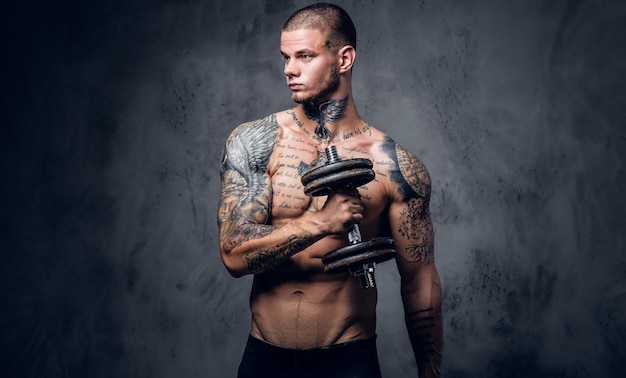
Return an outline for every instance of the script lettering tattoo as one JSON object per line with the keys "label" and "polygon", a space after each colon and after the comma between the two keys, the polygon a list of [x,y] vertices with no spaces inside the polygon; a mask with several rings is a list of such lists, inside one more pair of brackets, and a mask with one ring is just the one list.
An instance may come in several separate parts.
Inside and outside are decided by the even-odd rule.
{"label": "script lettering tattoo", "polygon": [[428,362],[432,366],[438,366],[438,362],[441,357],[441,348],[435,341],[434,336],[437,325],[434,309],[430,307],[423,309],[419,309],[405,315],[407,323],[412,331],[410,336],[415,342],[413,343],[417,350],[416,355],[420,356],[421,360],[416,362]]}
{"label": "script lettering tattoo", "polygon": [[409,243],[405,250],[406,254],[414,260],[429,264],[434,263],[434,235],[432,221],[430,215],[429,207],[431,184],[430,177],[424,164],[414,155],[399,146],[388,137],[383,146],[383,150],[394,161],[396,168],[390,169],[390,179],[396,185],[405,205],[400,214],[400,223],[398,231]]}
{"label": "script lettering tattoo", "polygon": [[319,105],[310,102],[306,102],[302,104],[306,116],[310,119],[316,121],[318,125],[315,130],[316,136],[324,140],[328,140],[331,136],[330,132],[326,126],[326,122],[336,122],[344,117],[347,104],[348,104],[348,98],[347,96],[343,99],[333,99]]}
{"label": "script lettering tattoo", "polygon": [[361,128],[356,128],[351,132],[346,132],[343,134],[341,139],[346,140],[356,136],[363,135],[371,136],[372,134],[371,127],[369,124],[365,123],[364,124]]}

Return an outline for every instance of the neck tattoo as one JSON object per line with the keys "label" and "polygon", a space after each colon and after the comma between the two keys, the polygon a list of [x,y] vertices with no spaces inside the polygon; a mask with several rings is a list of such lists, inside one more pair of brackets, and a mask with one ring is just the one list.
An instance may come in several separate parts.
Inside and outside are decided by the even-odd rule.
{"label": "neck tattoo", "polygon": [[327,140],[330,138],[331,134],[326,126],[326,122],[337,122],[345,116],[345,112],[348,101],[348,96],[342,99],[334,99],[318,105],[308,102],[303,103],[303,109],[305,114],[308,118],[317,122],[317,126],[315,130],[315,135],[321,139]]}

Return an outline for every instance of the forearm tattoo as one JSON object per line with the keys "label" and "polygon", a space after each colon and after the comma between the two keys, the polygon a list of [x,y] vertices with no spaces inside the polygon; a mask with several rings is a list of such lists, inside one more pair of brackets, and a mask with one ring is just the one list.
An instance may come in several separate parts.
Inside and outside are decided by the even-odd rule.
{"label": "forearm tattoo", "polygon": [[317,122],[317,126],[315,130],[315,133],[317,137],[324,140],[328,140],[331,136],[330,132],[326,126],[326,122],[335,122],[341,119],[345,116],[345,112],[348,101],[347,95],[344,99],[336,99],[328,101],[320,105],[315,104],[311,102],[302,103],[305,114],[308,118]]}
{"label": "forearm tattoo", "polygon": [[231,249],[241,245],[243,242],[254,239],[263,237],[269,234],[277,228],[270,225],[246,224],[241,224],[234,229],[231,234],[227,241],[226,245],[228,249]]}
{"label": "forearm tattoo", "polygon": [[429,207],[431,184],[430,177],[424,164],[414,155],[406,151],[388,137],[384,144],[383,149],[398,168],[390,171],[390,179],[396,186],[403,201],[406,205],[400,213],[400,223],[398,231],[409,243],[405,250],[406,254],[416,261],[430,264],[434,263],[434,238],[432,221],[430,216]]}
{"label": "forearm tattoo", "polygon": [[424,363],[438,368],[442,350],[440,329],[441,325],[440,318],[436,316],[435,311],[432,307],[419,309],[405,315],[407,325],[410,332],[410,336],[417,360],[416,362],[423,365]]}
{"label": "forearm tattoo", "polygon": [[260,273],[278,266],[290,257],[314,243],[314,238],[310,235],[293,235],[288,238],[287,244],[273,248],[257,251],[250,253],[245,256],[248,268],[253,273]]}

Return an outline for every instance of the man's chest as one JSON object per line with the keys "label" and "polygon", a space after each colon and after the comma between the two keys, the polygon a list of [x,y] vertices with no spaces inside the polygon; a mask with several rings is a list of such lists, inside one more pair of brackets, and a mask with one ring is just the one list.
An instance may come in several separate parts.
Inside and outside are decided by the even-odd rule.
{"label": "man's chest", "polygon": [[275,147],[272,158],[273,162],[270,174],[272,190],[272,217],[275,219],[285,219],[297,217],[305,211],[310,210],[312,199],[304,193],[304,187],[301,182],[301,178],[303,174],[310,170],[312,165],[315,165],[319,158],[319,151],[313,146],[304,142],[298,138],[283,138]]}
{"label": "man's chest", "polygon": [[[283,138],[276,146],[273,152],[270,174],[272,190],[272,218],[276,221],[295,218],[307,211],[317,211],[321,209],[326,201],[326,197],[309,197],[304,192],[304,187],[301,181],[303,175],[310,170],[328,164],[325,152],[322,147],[313,145],[299,138]],[[387,201],[384,190],[386,175],[382,174],[376,177],[373,181],[358,188],[363,200],[363,204],[366,209],[366,217],[379,215],[382,210],[386,205]],[[367,154],[354,149],[341,148],[342,155],[340,159],[347,159],[367,157]],[[380,173],[381,169],[374,160],[374,171]]]}

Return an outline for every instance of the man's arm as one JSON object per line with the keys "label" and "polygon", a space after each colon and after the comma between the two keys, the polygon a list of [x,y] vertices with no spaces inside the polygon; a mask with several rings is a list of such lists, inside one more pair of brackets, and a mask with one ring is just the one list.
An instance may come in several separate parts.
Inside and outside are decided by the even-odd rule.
{"label": "man's arm", "polygon": [[220,235],[220,250],[224,264],[232,275],[238,277],[252,273],[260,273],[276,267],[294,254],[314,243],[320,237],[312,232],[315,228],[306,228],[296,222],[282,227],[269,226],[272,195],[271,181],[267,170],[270,157],[279,134],[279,128],[273,115],[260,120],[244,124],[235,129],[227,140],[221,164],[221,191],[218,212],[218,223]]}
{"label": "man's arm", "polygon": [[441,304],[441,286],[434,260],[434,232],[429,210],[430,190],[430,179],[427,169],[416,156],[396,145],[391,150],[388,146],[387,150],[397,163],[397,169],[391,175],[392,182],[397,185],[397,191],[390,207],[390,221],[391,231],[394,238],[397,252],[396,260],[401,278],[401,292],[405,313],[405,321],[417,364],[420,378],[440,376],[440,370],[443,341],[443,328]]}
{"label": "man's arm", "polygon": [[229,272],[236,277],[264,272],[272,269],[327,235],[344,232],[353,222],[354,200],[342,195],[330,196],[321,212],[309,212],[278,227],[271,224],[271,215],[272,189],[268,166],[275,143],[280,136],[280,129],[276,122],[275,117],[271,116],[257,121],[244,124],[235,129],[227,140],[221,164],[221,190],[218,211],[219,242],[222,259]]}

